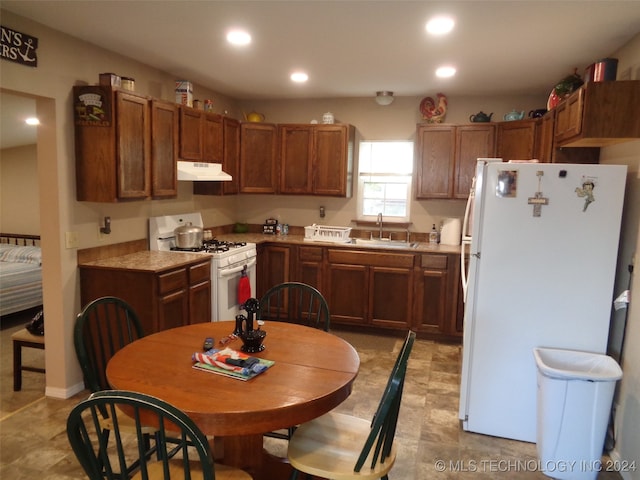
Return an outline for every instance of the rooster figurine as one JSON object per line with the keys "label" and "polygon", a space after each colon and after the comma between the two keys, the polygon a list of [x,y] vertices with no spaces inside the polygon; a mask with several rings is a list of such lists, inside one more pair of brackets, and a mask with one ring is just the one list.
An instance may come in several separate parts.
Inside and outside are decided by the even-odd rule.
{"label": "rooster figurine", "polygon": [[437,105],[433,98],[429,97],[425,97],[421,102],[420,107],[420,111],[424,119],[429,123],[442,123],[446,114],[447,106],[447,99],[445,95],[441,93],[437,93],[438,101]]}

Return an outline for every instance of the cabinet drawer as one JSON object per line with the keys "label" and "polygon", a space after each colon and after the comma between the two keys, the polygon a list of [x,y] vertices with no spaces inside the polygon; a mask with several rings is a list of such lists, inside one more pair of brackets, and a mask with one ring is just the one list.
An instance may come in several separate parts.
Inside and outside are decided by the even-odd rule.
{"label": "cabinet drawer", "polygon": [[211,262],[207,261],[209,262],[194,265],[189,268],[189,284],[192,285],[200,283],[206,281],[210,280]]}
{"label": "cabinet drawer", "polygon": [[186,268],[177,270],[158,275],[159,287],[159,293],[162,294],[176,290],[184,288],[187,284],[188,279]]}
{"label": "cabinet drawer", "polygon": [[373,253],[349,250],[328,250],[328,257],[329,263],[351,264],[371,266],[392,267],[398,267],[411,268],[414,264],[414,254],[384,253],[379,252]]}
{"label": "cabinet drawer", "polygon": [[323,247],[299,247],[299,257],[301,260],[308,261],[321,262],[323,258]]}
{"label": "cabinet drawer", "polygon": [[423,254],[421,256],[421,266],[424,268],[440,269],[445,270],[447,269],[448,261],[448,257],[445,255]]}

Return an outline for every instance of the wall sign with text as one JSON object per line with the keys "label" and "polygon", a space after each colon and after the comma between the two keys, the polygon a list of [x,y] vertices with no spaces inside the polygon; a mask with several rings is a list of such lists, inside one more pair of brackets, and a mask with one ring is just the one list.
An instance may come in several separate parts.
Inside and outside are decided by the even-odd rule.
{"label": "wall sign with text", "polygon": [[2,25],[0,27],[1,31],[0,46],[0,58],[31,67],[37,67],[37,58],[38,38],[17,31]]}

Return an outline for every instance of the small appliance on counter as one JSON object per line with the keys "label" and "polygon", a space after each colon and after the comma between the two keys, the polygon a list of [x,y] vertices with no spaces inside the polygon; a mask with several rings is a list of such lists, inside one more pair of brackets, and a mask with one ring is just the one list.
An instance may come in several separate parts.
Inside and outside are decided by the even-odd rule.
{"label": "small appliance on counter", "polygon": [[264,224],[263,225],[263,234],[276,234],[276,228],[278,223],[276,219],[271,218],[267,219],[266,219]]}

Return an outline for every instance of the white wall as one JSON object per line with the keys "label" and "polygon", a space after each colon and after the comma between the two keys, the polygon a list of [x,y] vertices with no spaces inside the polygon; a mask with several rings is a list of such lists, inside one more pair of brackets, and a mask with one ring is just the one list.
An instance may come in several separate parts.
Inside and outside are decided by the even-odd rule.
{"label": "white wall", "polygon": [[0,232],[7,233],[18,233],[36,235],[40,234],[39,196],[36,149],[36,144],[4,149],[0,153]]}

